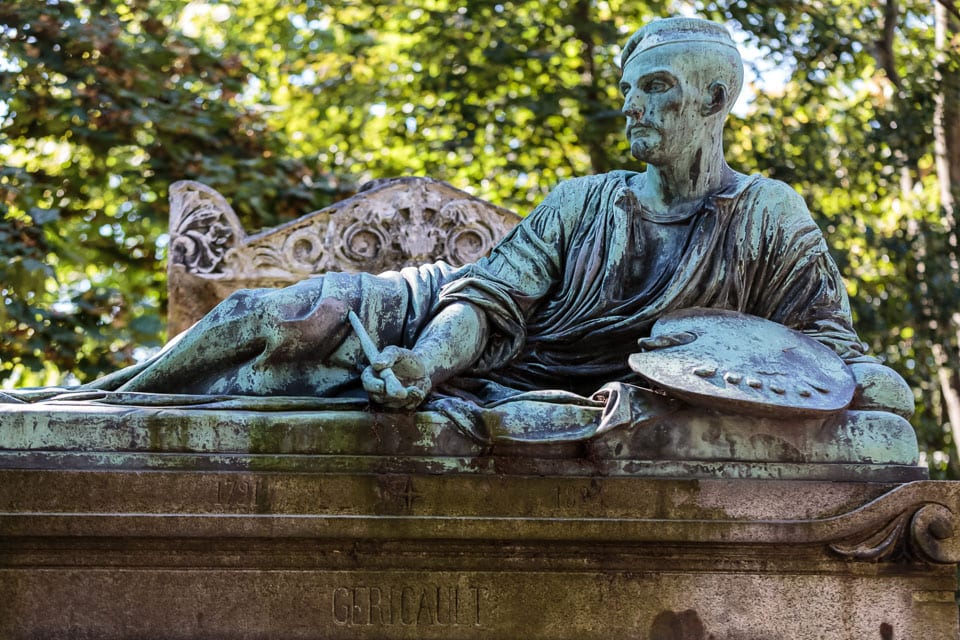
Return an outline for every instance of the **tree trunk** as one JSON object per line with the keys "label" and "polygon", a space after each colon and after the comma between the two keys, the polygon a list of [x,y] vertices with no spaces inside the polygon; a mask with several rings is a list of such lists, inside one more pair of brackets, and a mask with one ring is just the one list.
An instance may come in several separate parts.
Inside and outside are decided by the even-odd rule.
{"label": "tree trunk", "polygon": [[581,141],[585,142],[589,153],[592,173],[597,174],[608,172],[611,168],[604,129],[602,92],[598,85],[599,78],[595,66],[595,45],[593,37],[594,28],[592,10],[592,3],[588,0],[580,0],[573,8],[575,36],[581,45],[583,101],[585,125]]}
{"label": "tree trunk", "polygon": [[[941,206],[948,236],[949,258],[951,280],[955,286],[960,286],[960,269],[958,265],[957,224],[960,199],[960,74],[950,62],[958,56],[953,41],[960,36],[960,11],[955,0],[938,0],[935,5],[937,63],[936,80],[939,89],[935,97],[934,130],[937,175],[940,188]],[[934,344],[934,353],[938,367],[938,378],[947,415],[951,426],[954,445],[960,450],[960,350],[960,314],[954,313],[949,320],[954,334],[953,344]]]}

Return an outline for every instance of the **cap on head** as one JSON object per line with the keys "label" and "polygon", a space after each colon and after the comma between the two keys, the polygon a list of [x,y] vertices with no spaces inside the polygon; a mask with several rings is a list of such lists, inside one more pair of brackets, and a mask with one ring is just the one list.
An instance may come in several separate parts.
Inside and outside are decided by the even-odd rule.
{"label": "cap on head", "polygon": [[692,42],[737,48],[729,33],[722,25],[702,19],[681,17],[656,20],[646,25],[634,33],[627,42],[623,50],[621,68],[625,67],[631,58],[644,51],[663,45]]}

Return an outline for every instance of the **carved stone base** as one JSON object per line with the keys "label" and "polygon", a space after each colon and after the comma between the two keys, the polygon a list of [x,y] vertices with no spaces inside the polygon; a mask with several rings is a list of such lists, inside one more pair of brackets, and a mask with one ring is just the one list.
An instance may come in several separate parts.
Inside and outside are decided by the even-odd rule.
{"label": "carved stone base", "polygon": [[0,416],[0,639],[111,638],[398,638],[778,640],[958,639],[955,591],[960,535],[955,535],[960,483],[928,482],[913,458],[917,443],[894,423],[866,412],[837,422],[750,421],[714,413],[671,418],[672,422],[616,430],[584,442],[486,447],[469,439],[437,413],[368,413],[344,402],[339,410],[276,410],[269,399],[257,399],[259,410],[241,410],[228,398],[216,408],[146,407],[69,402],[6,405]]}
{"label": "carved stone base", "polygon": [[0,638],[21,638],[578,638],[758,640],[958,639],[955,593],[960,540],[953,532],[960,503],[960,484],[924,481],[902,484],[752,480],[692,480],[613,477],[454,474],[217,472],[0,469]]}

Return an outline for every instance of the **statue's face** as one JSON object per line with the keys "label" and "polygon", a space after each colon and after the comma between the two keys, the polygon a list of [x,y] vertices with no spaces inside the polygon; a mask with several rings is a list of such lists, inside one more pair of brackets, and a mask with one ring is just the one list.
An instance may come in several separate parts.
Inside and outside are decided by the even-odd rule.
{"label": "statue's face", "polygon": [[640,53],[633,57],[624,68],[620,86],[624,99],[623,113],[627,116],[625,133],[633,155],[639,160],[658,165],[679,161],[687,149],[698,149],[702,147],[700,138],[708,134],[700,108],[701,90],[688,79],[693,75],[688,67],[696,59],[677,51],[679,47],[668,45]]}

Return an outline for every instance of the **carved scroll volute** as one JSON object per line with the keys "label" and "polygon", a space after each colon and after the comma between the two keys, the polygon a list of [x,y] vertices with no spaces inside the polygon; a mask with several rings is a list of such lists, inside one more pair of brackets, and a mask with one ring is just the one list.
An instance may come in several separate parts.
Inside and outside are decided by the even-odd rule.
{"label": "carved scroll volute", "polygon": [[273,263],[282,264],[294,275],[310,275],[336,269],[337,265],[329,248],[331,241],[323,236],[323,227],[313,226],[307,226],[296,230],[284,239],[280,251],[283,258],[278,260],[272,257]]}
{"label": "carved scroll volute", "polygon": [[462,199],[452,201],[444,205],[438,214],[441,219],[449,220],[452,227],[447,235],[444,252],[449,262],[457,266],[474,262],[488,253],[494,246],[509,230],[503,218],[491,214],[490,208],[472,200]]}
{"label": "carved scroll volute", "polygon": [[946,506],[936,503],[925,503],[902,512],[878,528],[830,545],[834,552],[851,559],[875,562],[901,560],[926,562],[940,564],[954,564],[960,562],[960,538],[957,534],[957,515]]}
{"label": "carved scroll volute", "polygon": [[957,531],[957,515],[943,504],[926,504],[916,511],[911,519],[910,525],[911,533],[910,541],[914,555],[935,563],[953,564],[960,562],[960,536]]}
{"label": "carved scroll volute", "polygon": [[190,273],[205,274],[221,272],[225,253],[243,241],[245,234],[233,210],[221,195],[209,187],[193,181],[180,181],[170,185],[170,240],[168,266],[181,265]]}
{"label": "carved scroll volute", "polygon": [[341,263],[351,271],[383,271],[385,265],[390,262],[391,244],[383,227],[368,220],[361,219],[344,226],[340,224],[335,225],[336,234],[339,239],[332,246]]}

